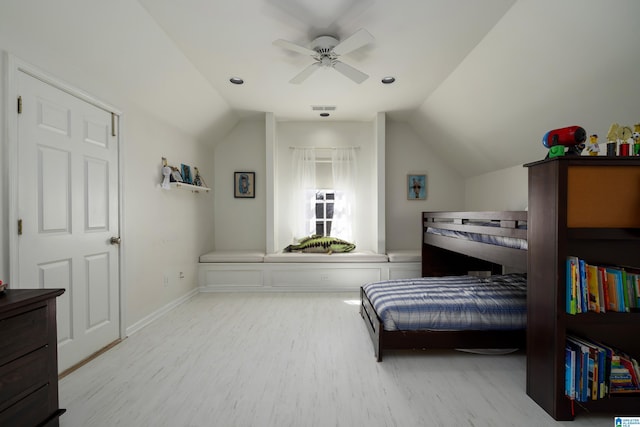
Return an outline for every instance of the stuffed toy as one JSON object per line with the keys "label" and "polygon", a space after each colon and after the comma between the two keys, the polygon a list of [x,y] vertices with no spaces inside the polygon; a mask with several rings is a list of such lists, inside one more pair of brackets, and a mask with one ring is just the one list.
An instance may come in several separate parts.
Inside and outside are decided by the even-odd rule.
{"label": "stuffed toy", "polygon": [[330,254],[336,252],[349,252],[355,249],[356,245],[352,243],[334,237],[317,235],[311,235],[300,240],[298,244],[290,245],[285,248],[283,252],[325,253]]}

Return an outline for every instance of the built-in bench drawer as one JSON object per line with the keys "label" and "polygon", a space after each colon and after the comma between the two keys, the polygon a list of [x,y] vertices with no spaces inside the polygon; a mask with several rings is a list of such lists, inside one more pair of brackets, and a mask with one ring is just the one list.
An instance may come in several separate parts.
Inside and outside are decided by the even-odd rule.
{"label": "built-in bench drawer", "polygon": [[362,284],[381,280],[381,269],[376,267],[342,268],[322,268],[321,265],[316,268],[308,266],[301,268],[293,266],[289,266],[281,269],[274,269],[271,278],[273,287],[297,287],[332,288],[336,287],[341,288],[352,288],[357,290]]}

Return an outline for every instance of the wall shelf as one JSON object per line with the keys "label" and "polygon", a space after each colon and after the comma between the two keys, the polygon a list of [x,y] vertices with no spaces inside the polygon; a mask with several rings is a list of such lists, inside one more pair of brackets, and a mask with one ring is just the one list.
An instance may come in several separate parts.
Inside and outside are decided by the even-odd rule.
{"label": "wall shelf", "polygon": [[[210,188],[200,185],[189,184],[181,181],[191,182],[191,167],[183,164],[181,166],[183,171],[181,172],[179,168],[169,165],[166,158],[162,156],[162,166],[161,170],[163,175],[163,183],[159,186],[164,189],[170,190],[171,188],[190,191],[194,193],[209,192]],[[199,174],[198,168],[194,167],[195,178],[194,182],[201,184],[206,184]],[[165,189],[164,185],[167,185],[166,181],[168,181],[169,175],[169,172],[171,181],[168,183],[169,187]],[[187,179],[183,176],[186,169]]]}
{"label": "wall shelf", "polygon": [[210,188],[177,182],[170,182],[170,187],[173,189],[187,190],[191,191],[195,193],[204,192],[209,192]]}

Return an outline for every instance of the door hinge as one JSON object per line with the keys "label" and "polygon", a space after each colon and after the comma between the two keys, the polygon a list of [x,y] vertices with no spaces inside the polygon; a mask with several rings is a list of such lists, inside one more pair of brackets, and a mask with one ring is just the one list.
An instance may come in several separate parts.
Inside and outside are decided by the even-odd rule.
{"label": "door hinge", "polygon": [[116,131],[115,127],[116,123],[116,117],[115,113],[112,112],[111,115],[111,120],[112,136],[116,137]]}
{"label": "door hinge", "polygon": [[21,114],[22,112],[22,97],[20,96],[18,96],[17,103],[17,110],[18,114]]}
{"label": "door hinge", "polygon": [[23,225],[22,219],[19,219],[18,222],[18,235],[22,235],[22,223]]}

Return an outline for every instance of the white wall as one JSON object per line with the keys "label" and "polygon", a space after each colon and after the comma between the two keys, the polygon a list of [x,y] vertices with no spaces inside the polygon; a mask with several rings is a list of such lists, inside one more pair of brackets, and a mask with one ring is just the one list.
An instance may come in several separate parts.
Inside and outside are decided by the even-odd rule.
{"label": "white wall", "polygon": [[[394,121],[387,119],[386,130],[386,233],[387,249],[420,249],[422,228],[420,212],[440,210],[463,210],[465,189],[463,177],[458,174],[423,141],[407,123]],[[427,179],[427,200],[407,200],[407,174],[425,174]]]}
{"label": "white wall", "polygon": [[[421,242],[421,212],[427,210],[462,210],[465,203],[465,181],[424,143],[408,124],[386,119],[386,151],[384,159],[386,180],[386,249],[419,249]],[[211,250],[265,250],[267,226],[266,222],[265,175],[265,121],[246,120],[240,122],[229,135],[216,145],[214,159],[214,196],[213,219],[215,230],[215,242]],[[359,146],[359,167],[361,186],[358,202],[358,227],[355,240],[360,250],[375,250],[377,244],[375,219],[375,185],[377,173],[375,154],[375,135],[374,122],[277,122],[275,128],[276,142],[275,165],[275,219],[276,249],[281,249],[290,243],[292,238],[287,215],[290,210],[288,184],[296,178],[291,175],[290,160],[291,146],[333,147],[340,146]],[[256,199],[233,199],[233,171],[256,171]],[[411,173],[425,173],[427,177],[427,199],[423,201],[407,200],[406,176]]]}
{"label": "white wall", "polygon": [[[265,144],[265,125],[264,120],[246,120],[238,123],[226,137],[215,145],[213,160],[213,172],[214,204],[212,214],[209,219],[214,223],[215,237],[208,250],[255,250],[264,251],[266,243],[266,184],[265,167],[266,163]],[[255,198],[234,198],[234,175],[235,171],[255,172]]]}
{"label": "white wall", "polygon": [[[198,142],[178,129],[132,109],[125,118],[124,167],[124,235],[123,246],[126,278],[125,287],[127,294],[127,322],[131,325],[157,309],[186,294],[197,286],[197,261],[200,254],[205,253],[213,239],[213,224],[211,217],[214,194],[173,189],[168,191],[160,188],[162,157],[166,157],[170,165],[178,166],[182,163],[197,167],[208,186],[213,179],[212,148]],[[169,277],[169,286],[165,287],[163,283],[164,275]],[[179,278],[179,272],[184,272],[184,279]]]}
{"label": "white wall", "polygon": [[465,210],[474,211],[519,210],[523,210],[527,207],[528,201],[528,169],[520,165],[480,175],[470,178],[465,181]]}

